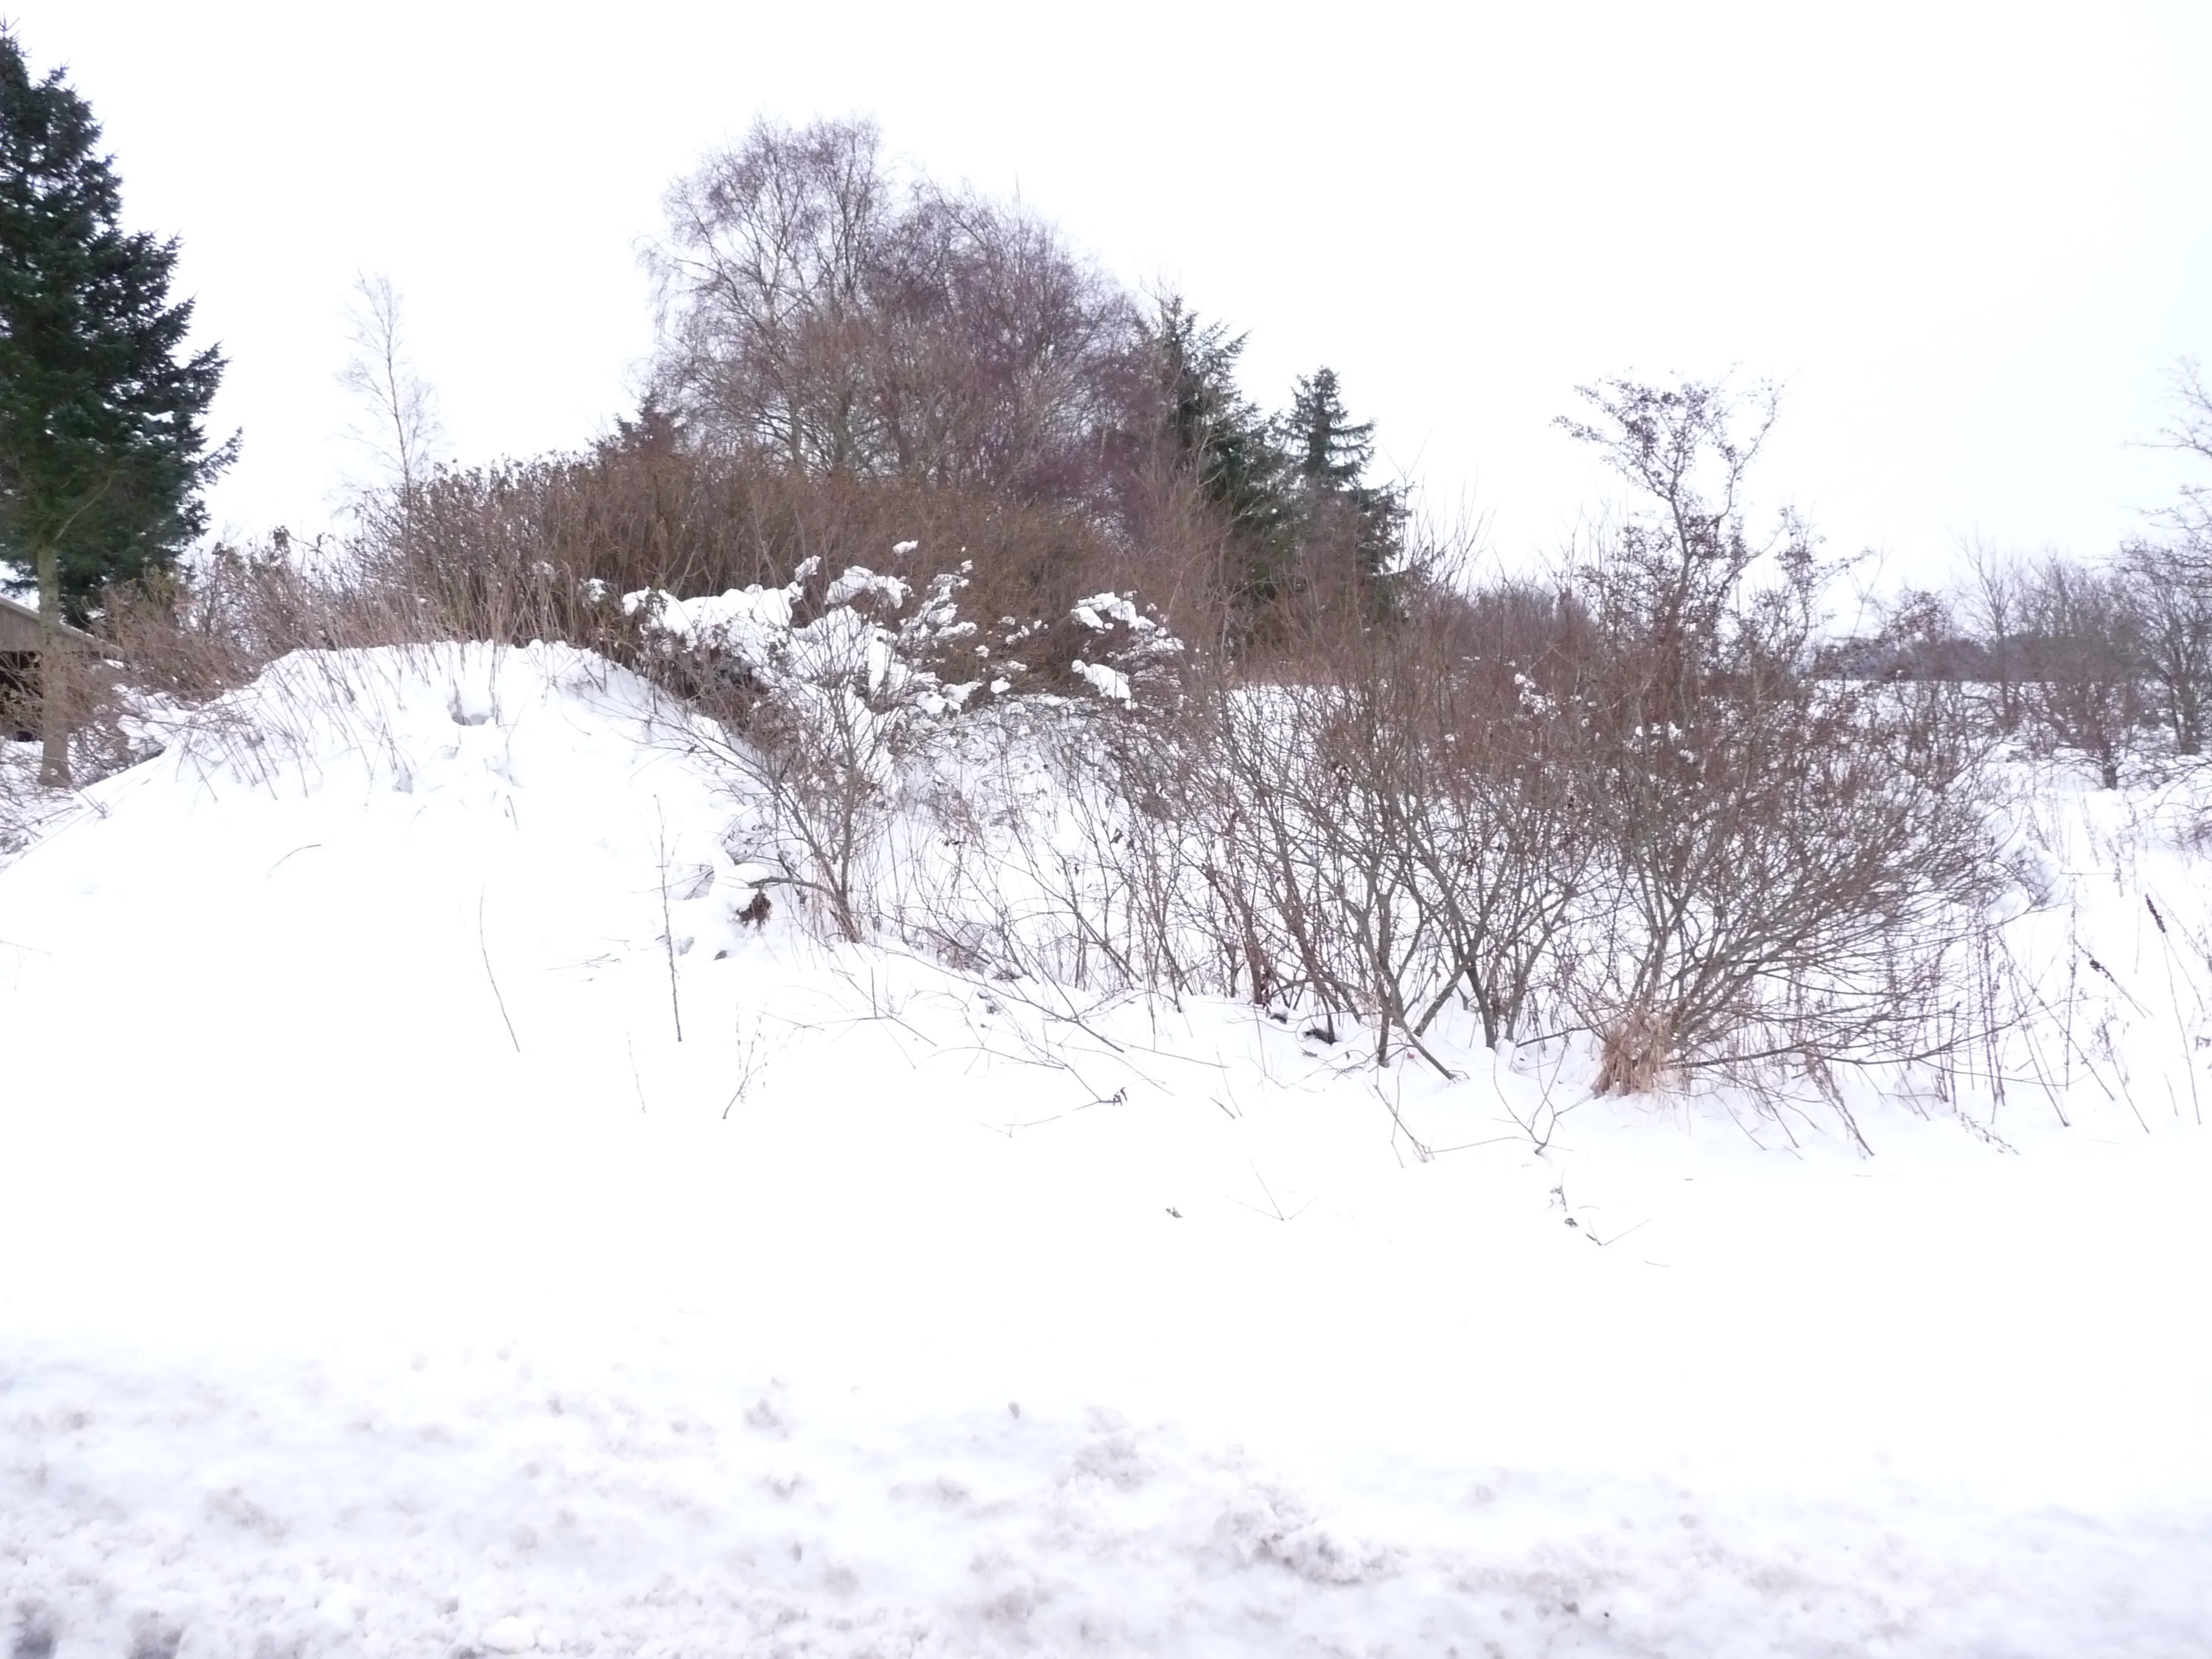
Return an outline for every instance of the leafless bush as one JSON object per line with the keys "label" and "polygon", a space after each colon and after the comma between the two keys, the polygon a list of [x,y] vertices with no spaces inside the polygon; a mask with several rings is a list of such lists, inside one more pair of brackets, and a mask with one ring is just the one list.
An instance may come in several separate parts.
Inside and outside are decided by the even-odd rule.
{"label": "leafless bush", "polygon": [[[1550,586],[1419,586],[1396,623],[1359,629],[1325,608],[1267,662],[1207,660],[1185,677],[1173,705],[1066,729],[1042,814],[1032,801],[995,819],[967,792],[934,822],[959,848],[960,891],[932,896],[921,934],[1021,972],[1075,963],[1098,981],[1246,998],[1333,1038],[1349,1024],[1368,1030],[1378,1060],[1400,1049],[1437,1059],[1431,1035],[1447,1013],[1490,1045],[1585,1028],[1599,1039],[1601,1088],[1630,1091],[1706,1068],[1754,1077],[1793,1066],[1807,1075],[1945,1053],[1980,1030],[1956,996],[1994,879],[1978,771],[1983,744],[1965,691],[1941,679],[1877,684],[1814,672],[1821,572],[1793,524],[1772,544],[1752,544],[1733,497],[1757,446],[1733,437],[1724,396],[1688,399],[1655,393],[1623,411],[1685,452],[1650,474],[1677,493]],[[1705,447],[1724,440],[1719,495],[1705,494]]]}
{"label": "leafless bush", "polygon": [[1146,884],[1139,849],[1176,845],[1177,838],[1144,834],[1150,821],[1131,812],[1108,754],[1130,726],[1125,712],[1104,704],[1036,699],[997,703],[938,731],[908,787],[909,815],[895,825],[883,903],[886,921],[903,940],[969,970],[1052,983],[1074,992],[1109,994],[1141,988],[1175,997],[1191,988],[1175,957],[1158,951],[1170,933],[1132,914],[1147,896],[1172,890],[1174,883]]}
{"label": "leafless bush", "polygon": [[278,534],[257,546],[219,549],[185,571],[109,594],[100,626],[147,682],[183,697],[207,696],[240,684],[283,652],[448,639],[563,640],[647,668],[618,601],[622,594],[653,589],[687,598],[750,585],[782,586],[809,559],[892,569],[917,582],[953,568],[965,571],[967,610],[987,624],[986,652],[1024,684],[1053,684],[1091,642],[1070,617],[1076,601],[1103,590],[1127,588],[1143,568],[1080,513],[992,494],[890,480],[801,478],[777,467],[688,448],[652,414],[585,454],[431,474],[401,506],[397,484],[367,501],[352,534],[310,544]]}
{"label": "leafless bush", "polygon": [[1766,539],[1751,537],[1741,501],[1745,477],[1775,416],[1772,392],[1761,389],[1747,409],[1723,387],[1691,383],[1664,390],[1615,381],[1585,392],[1598,419],[1567,424],[1634,488],[1640,503],[1576,574],[1595,621],[1597,648],[1572,695],[1594,738],[1588,803],[1616,882],[1604,939],[1575,993],[1604,1042],[1600,1088],[1640,1090],[1668,1070],[1790,1060],[1822,1066],[1908,1057],[1935,1036],[1948,957],[1976,931],[1991,867],[1974,782],[1978,751],[1956,692],[1933,682],[1880,689],[1820,678],[1814,670],[1823,577],[1808,534],[1786,513]]}
{"label": "leafless bush", "polygon": [[[479,641],[570,641],[614,656],[634,633],[617,607],[598,603],[520,549],[468,550],[459,558],[417,542],[368,533],[304,544],[279,532],[252,547],[218,546],[180,567],[105,590],[89,624],[94,644],[74,656],[63,684],[75,777],[92,781],[145,757],[181,733],[208,751],[264,769],[297,750],[320,708],[344,706],[355,695],[334,653],[362,647],[428,646]],[[241,710],[219,701],[289,654],[314,652],[255,717],[266,729],[251,729]]]}
{"label": "leafless bush", "polygon": [[898,776],[913,731],[912,711],[869,690],[866,662],[845,661],[796,687],[796,695],[770,696],[730,688],[701,699],[716,723],[704,729],[711,752],[744,787],[756,809],[759,830],[741,851],[779,866],[784,881],[822,906],[836,936],[854,943],[874,936],[876,854],[897,798]]}
{"label": "leafless bush", "polygon": [[[781,586],[811,558],[834,570],[859,562],[921,582],[955,568],[965,572],[965,608],[991,629],[990,651],[1048,680],[1066,669],[1085,642],[1067,620],[1076,601],[1101,590],[1135,587],[1159,561],[1130,555],[1084,513],[987,491],[891,479],[805,477],[753,455],[722,453],[687,444],[659,416],[650,415],[588,453],[441,475],[416,493],[409,542],[392,534],[374,538],[382,561],[418,560],[435,583],[451,588],[454,573],[471,573],[474,585],[547,582],[561,595],[658,590],[688,598],[755,585]],[[526,626],[550,625],[583,643],[596,643],[602,617],[583,609],[545,620],[526,609]],[[1008,630],[1021,629],[1018,650],[1008,650]]]}
{"label": "leafless bush", "polygon": [[[836,936],[853,942],[872,936],[882,909],[877,897],[884,831],[909,793],[910,776],[943,720],[982,688],[977,678],[949,684],[936,671],[953,660],[972,666],[976,657],[953,658],[951,649],[979,631],[959,614],[964,574],[945,572],[916,596],[902,580],[853,566],[830,580],[812,563],[781,591],[734,596],[746,602],[734,622],[663,623],[665,594],[637,595],[647,671],[709,718],[695,727],[708,753],[736,777],[757,817],[747,855],[778,865],[781,880],[820,905]],[[779,620],[763,628],[754,602],[767,605]]]}
{"label": "leafless bush", "polygon": [[1436,594],[1391,630],[1316,633],[1265,678],[1214,665],[1187,679],[1176,711],[1118,723],[1099,748],[1124,808],[1090,850],[1119,900],[1120,934],[1097,930],[1121,957],[1184,988],[1238,996],[1304,1018],[1333,1040],[1345,1021],[1370,1024],[1381,1060],[1401,1046],[1435,1058],[1425,1040],[1440,1013],[1455,1004],[1473,1010],[1486,1042],[1527,1036],[1568,957],[1565,936],[1582,902],[1592,843],[1577,823],[1562,744],[1571,734],[1509,660],[1470,660],[1456,653],[1469,609]]}
{"label": "leafless bush", "polygon": [[1594,798],[1598,836],[1615,865],[1615,900],[1576,994],[1606,1043],[1600,1085],[1635,1091],[1673,1067],[1741,1066],[1790,1057],[1827,1065],[1911,1057],[1926,1037],[1953,958],[1978,927],[1992,872],[1971,775],[1978,753],[1954,690],[1923,685],[1875,690],[1816,685],[1709,705],[1689,726],[1614,726]]}
{"label": "leafless bush", "polygon": [[291,652],[482,640],[520,643],[538,638],[607,647],[619,616],[521,547],[407,544],[369,536],[302,544],[279,532],[264,543],[246,548],[219,546],[188,568],[111,589],[104,597],[95,629],[135,686],[191,703],[245,684],[273,660]]}

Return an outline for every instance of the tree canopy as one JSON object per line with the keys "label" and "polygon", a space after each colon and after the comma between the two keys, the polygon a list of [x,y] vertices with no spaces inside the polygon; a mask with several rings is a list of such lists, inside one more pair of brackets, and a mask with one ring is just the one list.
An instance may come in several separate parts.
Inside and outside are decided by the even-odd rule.
{"label": "tree canopy", "polygon": [[225,363],[216,347],[187,352],[192,304],[168,299],[179,244],[122,228],[119,184],[89,106],[56,70],[35,77],[14,33],[0,29],[0,558],[38,580],[43,612],[82,620],[103,585],[167,563],[204,525],[199,490],[234,454],[235,441],[210,447],[204,421]]}

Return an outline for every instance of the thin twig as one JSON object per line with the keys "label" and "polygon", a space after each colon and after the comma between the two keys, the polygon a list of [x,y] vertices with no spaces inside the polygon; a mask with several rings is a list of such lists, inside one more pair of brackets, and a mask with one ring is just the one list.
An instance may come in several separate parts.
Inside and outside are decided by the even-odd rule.
{"label": "thin twig", "polygon": [[489,951],[485,929],[485,890],[480,887],[478,919],[480,951],[495,999],[515,1051],[520,1054],[521,1048],[496,980]]}
{"label": "thin twig", "polygon": [[2185,1072],[2188,1078],[2196,1122],[2201,1127],[2203,1120],[2192,1054],[2190,1048],[2188,1030],[2179,1006],[2178,988],[2174,977],[2173,951],[2164,917],[2148,894],[2145,894],[2145,903],[2160,934],[2165,955],[2170,997],[2182,1054]]}
{"label": "thin twig", "polygon": [[669,976],[672,1013],[676,1042],[680,1044],[684,1041],[682,1027],[676,956],[668,885],[668,860],[665,831],[665,808],[656,797],[656,810],[659,825],[658,847],[660,895],[664,922],[664,939]]}

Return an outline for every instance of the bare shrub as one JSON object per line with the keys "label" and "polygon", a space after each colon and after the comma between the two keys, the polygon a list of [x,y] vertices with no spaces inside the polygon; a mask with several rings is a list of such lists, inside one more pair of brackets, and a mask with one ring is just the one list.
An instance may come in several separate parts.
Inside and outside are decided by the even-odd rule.
{"label": "bare shrub", "polygon": [[[2106,788],[2118,787],[2125,760],[2143,729],[2162,726],[2182,758],[2203,753],[2212,680],[2212,489],[2189,482],[2172,503],[2152,515],[2156,533],[2127,542],[2112,558],[2082,562],[2052,552],[2033,562],[1972,546],[1960,608],[1994,692],[1998,727],[2008,733],[2025,725],[2043,744],[2083,757]],[[2161,435],[2165,446],[2212,459],[2212,398],[2195,363],[2183,362],[2175,374],[2175,417]]]}
{"label": "bare shrub", "polygon": [[104,596],[94,627],[134,685],[187,703],[201,702],[246,684],[276,659],[293,652],[485,640],[520,643],[539,639],[608,647],[611,611],[519,548],[449,548],[368,536],[301,544],[280,530],[263,543],[247,547],[218,546],[189,568],[109,589]]}
{"label": "bare shrub", "polygon": [[[1139,566],[1088,515],[1061,506],[902,479],[804,476],[757,456],[720,453],[688,444],[665,419],[652,410],[589,453],[441,474],[417,492],[406,538],[393,532],[368,538],[376,562],[396,569],[419,562],[422,580],[471,609],[500,592],[575,596],[658,590],[686,599],[751,586],[783,586],[811,559],[832,570],[859,563],[921,583],[951,571],[963,574],[966,609],[990,629],[979,658],[1012,659],[1016,673],[1049,680],[1065,671],[1085,643],[1067,619],[1078,600],[1103,590],[1127,588]],[[535,602],[506,608],[511,620],[498,635],[551,627],[560,637],[620,648],[619,635],[605,636],[605,616],[578,603],[549,617]]]}
{"label": "bare shrub", "polygon": [[101,629],[155,685],[185,698],[229,690],[287,651],[456,639],[565,640],[650,671],[619,598],[647,589],[689,598],[756,585],[781,586],[810,559],[838,568],[861,562],[920,585],[957,570],[980,633],[968,648],[979,671],[1012,660],[1017,683],[1053,684],[1091,641],[1072,617],[1077,601],[1104,590],[1126,588],[1138,568],[1095,523],[1072,509],[900,480],[816,478],[684,446],[663,418],[650,411],[585,454],[434,473],[400,507],[398,485],[368,502],[353,535],[307,544],[279,532],[257,546],[217,549],[187,571],[110,592],[102,605]]}
{"label": "bare shrub", "polygon": [[[977,963],[1249,1000],[1334,1041],[1348,1024],[1369,1030],[1378,1061],[1401,1049],[1440,1062],[1431,1034],[1447,1013],[1498,1045],[1586,1028],[1600,1040],[1600,1087],[1629,1091],[1707,1068],[1755,1078],[1791,1066],[1809,1076],[1948,1052],[1980,1029],[1954,1006],[1959,965],[1973,953],[1992,877],[1971,697],[1952,681],[1837,681],[1815,672],[1821,572],[1802,532],[1754,547],[1730,494],[1757,448],[1723,431],[1723,495],[1700,496],[1702,451],[1665,472],[1679,495],[1550,585],[1411,586],[1395,622],[1364,627],[1315,596],[1302,629],[1264,659],[1209,657],[1184,675],[1172,703],[1057,727],[1048,799],[995,813],[963,789],[935,817],[961,876],[921,902],[915,933]],[[1723,396],[1634,410],[1691,427],[1659,439],[1705,445],[1735,412]]]}
{"label": "bare shrub", "polygon": [[1752,538],[1741,501],[1745,477],[1775,416],[1773,393],[1761,388],[1747,408],[1724,387],[1689,383],[1667,389],[1613,381],[1585,392],[1596,419],[1565,423],[1634,488],[1640,503],[1575,574],[1594,622],[1596,650],[1571,694],[1594,739],[1586,799],[1614,871],[1603,939],[1574,993],[1603,1042],[1600,1089],[1639,1090],[1668,1071],[1791,1060],[1823,1066],[1905,1058],[1932,1040],[1948,959],[1975,931],[1990,866],[1974,782],[1978,753],[1956,693],[1934,683],[1883,688],[1820,678],[1814,671],[1822,577],[1809,536],[1786,514],[1769,538]]}
{"label": "bare shrub", "polygon": [[948,650],[978,631],[959,611],[964,574],[944,573],[917,596],[905,580],[851,564],[832,579],[811,560],[781,589],[752,588],[685,605],[653,589],[625,598],[643,635],[641,661],[651,676],[709,718],[693,726],[694,740],[739,781],[757,818],[746,854],[779,866],[783,881],[820,905],[836,936],[853,942],[872,936],[878,917],[879,848],[890,820],[905,799],[908,774],[937,723],[982,690],[980,679],[948,683],[936,671],[950,660],[974,664]]}
{"label": "bare shrub", "polygon": [[716,723],[704,728],[712,754],[750,789],[761,822],[761,833],[742,850],[777,865],[783,880],[821,905],[836,937],[855,942],[872,937],[876,918],[874,856],[897,798],[898,773],[913,735],[914,710],[871,678],[865,642],[830,653],[770,695],[729,686],[700,699]]}
{"label": "bare shrub", "polygon": [[1141,834],[1146,821],[1130,812],[1107,754],[1129,721],[1113,704],[1031,698],[994,703],[939,730],[921,756],[907,796],[912,812],[895,827],[883,910],[901,939],[968,970],[1051,984],[1067,991],[1109,994],[1142,988],[1175,997],[1190,988],[1174,958],[1152,951],[1169,933],[1132,915],[1147,894],[1162,890],[1131,878],[1132,831]]}
{"label": "bare shrub", "polygon": [[[1132,820],[1101,853],[1130,896],[1123,908],[1147,960],[1173,963],[1178,986],[1235,995],[1305,1018],[1333,1041],[1343,1020],[1371,1023],[1379,1061],[1400,1045],[1436,1060],[1425,1040],[1439,1015],[1455,1004],[1472,1010],[1486,1042],[1528,1037],[1570,956],[1565,937],[1584,900],[1593,847],[1572,792],[1572,723],[1559,720],[1512,658],[1467,656],[1458,648],[1483,605],[1431,592],[1390,629],[1344,629],[1326,609],[1296,650],[1276,655],[1265,674],[1220,665],[1187,679],[1174,716],[1133,720],[1115,733],[1110,750]],[[1528,632],[1532,666],[1548,641],[1539,628]]]}

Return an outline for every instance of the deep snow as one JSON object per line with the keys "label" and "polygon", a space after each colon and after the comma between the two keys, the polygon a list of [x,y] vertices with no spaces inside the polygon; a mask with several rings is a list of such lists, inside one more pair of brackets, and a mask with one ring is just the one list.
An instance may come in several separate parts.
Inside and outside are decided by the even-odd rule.
{"label": "deep snow", "polygon": [[60,815],[0,876],[0,1622],[28,1656],[523,1650],[632,1654],[2203,1654],[2212,1634],[2212,1389],[2204,1364],[2203,962],[2162,951],[2204,924],[2195,860],[2152,797],[2100,798],[2047,776],[2021,805],[2019,953],[2052,987],[2086,954],[2046,1091],[1863,1107],[1870,1158],[1811,1107],[1779,1124],[1741,1098],[1581,1103],[1577,1058],[1456,1054],[1463,1080],[1370,1066],[1235,1006],[1085,1002],[808,936],[785,900],[759,933],[733,918],[752,890],[724,842],[740,802],[638,682],[580,653],[480,647],[295,659]]}

